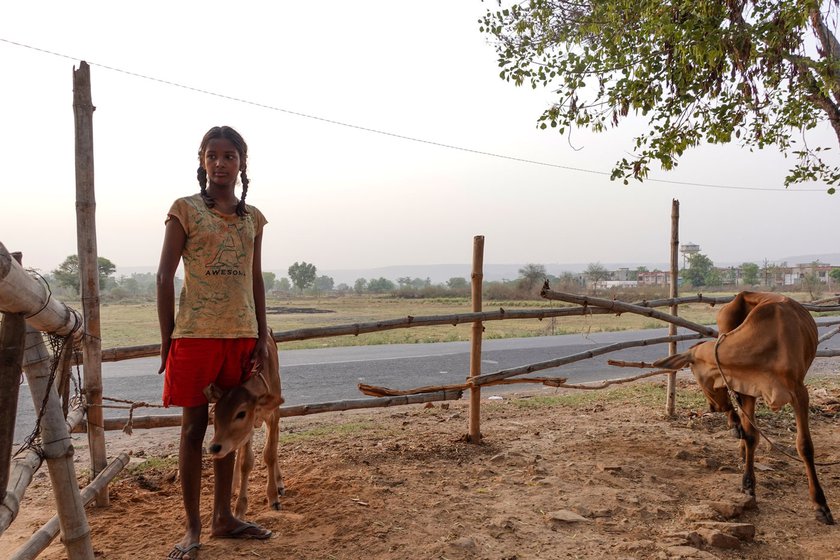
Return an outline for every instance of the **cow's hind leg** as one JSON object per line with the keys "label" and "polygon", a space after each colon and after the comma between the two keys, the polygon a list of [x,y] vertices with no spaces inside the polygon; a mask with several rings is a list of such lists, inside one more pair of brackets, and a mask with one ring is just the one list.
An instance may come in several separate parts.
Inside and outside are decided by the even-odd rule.
{"label": "cow's hind leg", "polygon": [[738,399],[740,406],[738,413],[738,425],[740,429],[740,446],[742,459],[744,462],[744,473],[742,479],[742,491],[751,496],[755,497],[755,481],[754,464],[755,452],[758,442],[758,433],[755,422],[755,410],[756,398],[745,395],[738,395]]}
{"label": "cow's hind leg", "polygon": [[796,391],[793,403],[797,428],[797,451],[804,464],[808,481],[810,497],[816,512],[817,521],[827,524],[834,524],[833,517],[829,508],[823,491],[818,481],[814,459],[814,451],[809,426],[809,399],[807,388],[801,384]]}
{"label": "cow's hind leg", "polygon": [[278,408],[267,421],[266,426],[267,433],[265,446],[263,450],[263,458],[266,466],[267,476],[267,482],[266,493],[269,506],[276,510],[281,510],[280,498],[285,494],[285,489],[279,465],[278,458],[279,424],[280,415]]}
{"label": "cow's hind leg", "polygon": [[[709,408],[711,412],[719,412],[726,413],[727,417],[728,425],[731,429],[734,436],[739,439],[743,440],[745,436],[744,430],[738,414],[731,402],[727,388],[714,388],[713,383],[711,381],[707,383],[699,383],[705,395],[709,404]],[[742,446],[742,460],[744,457],[743,444]]]}
{"label": "cow's hind leg", "polygon": [[246,444],[238,451],[234,478],[234,487],[238,486],[238,495],[234,511],[237,518],[244,519],[248,505],[248,484],[250,472],[253,468],[255,459],[253,449],[253,432]]}

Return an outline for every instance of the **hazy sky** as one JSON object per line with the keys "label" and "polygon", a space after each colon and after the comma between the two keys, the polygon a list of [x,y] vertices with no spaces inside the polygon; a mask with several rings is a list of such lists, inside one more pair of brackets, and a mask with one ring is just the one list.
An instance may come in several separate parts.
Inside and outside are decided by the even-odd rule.
{"label": "hazy sky", "polygon": [[[791,255],[836,252],[839,196],[828,196],[821,184],[782,189],[787,160],[774,151],[752,154],[734,145],[690,152],[674,173],[654,172],[654,178],[778,191],[724,189],[653,182],[625,186],[608,178],[612,164],[629,150],[633,130],[625,127],[599,136],[576,130],[570,138],[536,129],[536,120],[552,98],[550,91],[516,87],[499,79],[495,52],[478,29],[478,17],[496,3],[476,0],[268,2],[11,2],[0,21],[3,182],[1,241],[10,250],[23,250],[26,265],[49,271],[76,250],[72,69],[82,59],[92,64],[98,250],[120,267],[157,266],[165,215],[173,199],[196,192],[197,147],[206,129],[226,123],[238,129],[249,144],[249,200],[269,218],[264,238],[264,269],[283,271],[294,261],[306,260],[325,270],[408,264],[469,263],[474,235],[484,235],[486,263],[668,262],[671,199],[681,203],[681,242],[694,242],[715,262],[776,259]],[[394,135],[591,171],[587,172],[530,164],[399,138]],[[336,121],[392,134],[379,134],[326,121]],[[64,57],[14,45],[10,41],[57,53]],[[210,95],[164,83],[171,82],[219,95]],[[152,80],[109,69],[105,66],[157,79]]]}

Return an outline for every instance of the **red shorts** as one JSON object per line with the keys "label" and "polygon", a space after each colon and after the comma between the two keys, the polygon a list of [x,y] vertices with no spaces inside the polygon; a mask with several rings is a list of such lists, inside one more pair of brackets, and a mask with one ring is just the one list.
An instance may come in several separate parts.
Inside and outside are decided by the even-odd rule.
{"label": "red shorts", "polygon": [[186,338],[175,338],[172,342],[166,362],[163,395],[163,406],[194,407],[208,403],[203,391],[209,384],[214,383],[220,388],[224,390],[240,385],[248,373],[251,355],[256,345],[257,339],[248,338],[228,339]]}

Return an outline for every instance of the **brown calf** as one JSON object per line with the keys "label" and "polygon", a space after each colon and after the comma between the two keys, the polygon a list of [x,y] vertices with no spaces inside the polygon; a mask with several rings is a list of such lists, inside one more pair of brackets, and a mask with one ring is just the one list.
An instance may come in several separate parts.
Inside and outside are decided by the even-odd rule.
{"label": "brown calf", "polygon": [[[835,523],[818,480],[814,460],[814,451],[809,428],[809,397],[804,378],[815,356],[818,337],[817,327],[811,315],[796,301],[775,293],[742,292],[720,310],[716,319],[720,333],[718,340],[699,343],[685,352],[656,361],[653,366],[677,370],[689,365],[713,412],[727,412],[729,424],[741,440],[741,452],[745,467],[741,490],[750,495],[755,496],[754,456],[759,434],[755,424],[755,399],[760,396],[774,412],[789,402],[793,406],[797,428],[796,450],[805,466],[811,500],[819,521],[828,524]],[[737,412],[730,401],[727,383],[740,405]]]}
{"label": "brown calf", "polygon": [[208,449],[214,459],[220,459],[235,451],[240,450],[236,458],[233,486],[239,488],[235,511],[236,517],[244,518],[248,503],[248,477],[254,465],[254,455],[252,440],[254,429],[265,423],[267,432],[263,458],[268,471],[266,492],[269,505],[276,510],[280,509],[280,498],[285,492],[282,476],[277,462],[280,412],[279,405],[283,403],[276,344],[261,369],[255,372],[240,386],[223,392],[213,383],[203,390],[209,402],[214,403],[214,434]]}

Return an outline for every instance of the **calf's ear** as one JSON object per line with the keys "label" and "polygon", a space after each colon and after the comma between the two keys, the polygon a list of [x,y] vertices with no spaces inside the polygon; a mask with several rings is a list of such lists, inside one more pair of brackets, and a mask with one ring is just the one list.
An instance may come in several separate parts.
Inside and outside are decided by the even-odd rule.
{"label": "calf's ear", "polygon": [[689,365],[693,362],[693,353],[689,350],[687,351],[654,361],[653,366],[659,368],[677,370],[681,369]]}
{"label": "calf's ear", "polygon": [[211,383],[206,387],[204,388],[203,392],[209,403],[214,403],[219,401],[223,393],[223,391],[215,384]]}
{"label": "calf's ear", "polygon": [[273,409],[277,407],[285,401],[280,395],[276,395],[262,394],[257,399],[257,407],[261,409]]}

